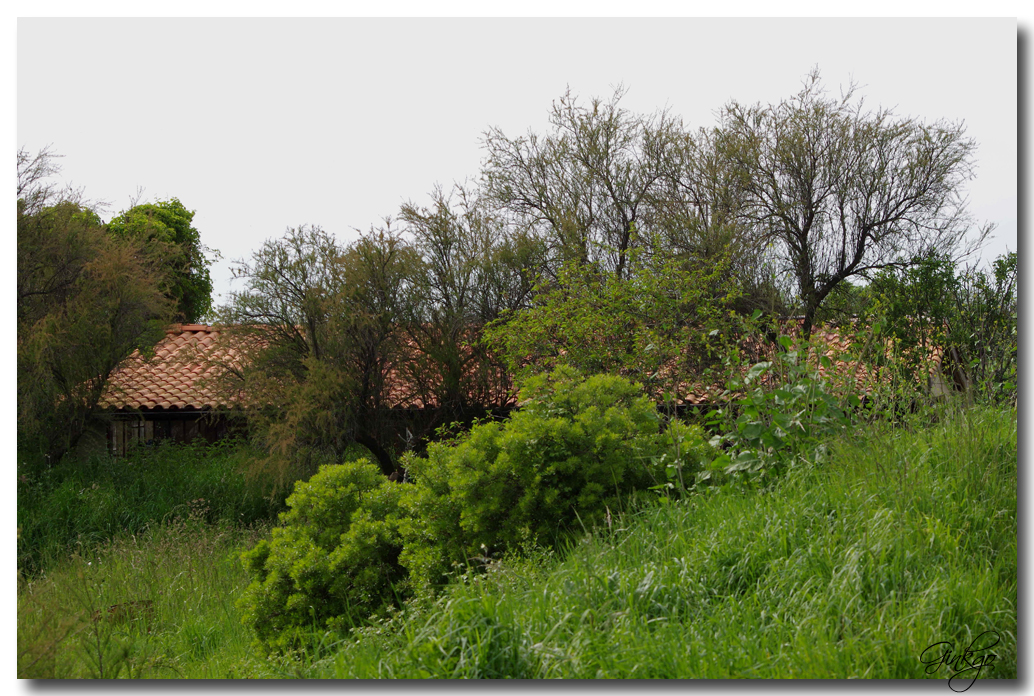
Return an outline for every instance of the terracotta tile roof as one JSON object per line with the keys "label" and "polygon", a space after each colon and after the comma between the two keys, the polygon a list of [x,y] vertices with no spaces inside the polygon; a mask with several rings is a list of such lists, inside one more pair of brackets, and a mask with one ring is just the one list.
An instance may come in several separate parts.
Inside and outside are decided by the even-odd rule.
{"label": "terracotta tile roof", "polygon": [[153,357],[148,359],[136,352],[120,365],[112,375],[99,403],[100,408],[115,410],[194,410],[228,408],[239,404],[240,399],[218,395],[213,383],[223,369],[221,365],[239,363],[241,353],[233,347],[221,331],[206,325],[186,324],[170,326],[164,339],[156,345]]}
{"label": "terracotta tile roof", "polygon": [[[810,362],[832,393],[844,395],[851,393],[859,396],[874,391],[884,376],[858,358],[858,333],[851,325],[835,326],[823,325],[814,328],[809,342]],[[727,395],[725,377],[720,371],[712,380],[691,377],[679,383],[677,405],[703,405],[717,400],[724,395],[735,399],[743,395],[739,393]],[[744,363],[739,367],[742,376],[752,365],[764,361],[776,361],[777,345],[757,336],[750,336],[739,343]],[[931,345],[926,362],[931,378],[936,380],[941,368],[942,349]],[[799,324],[792,319],[783,324],[782,332],[795,340],[795,349],[803,350],[798,342]],[[662,380],[670,375],[665,367],[658,373]],[[884,341],[885,349],[889,357],[892,348],[889,342]],[[829,358],[830,366],[823,365],[818,356]],[[767,381],[774,386],[775,376],[771,372]]]}
{"label": "terracotta tile roof", "polygon": [[[112,376],[99,404],[102,409],[121,410],[195,410],[229,408],[245,404],[243,395],[227,396],[215,388],[218,378],[227,367],[239,367],[245,353],[230,333],[205,325],[177,325],[170,328],[149,360],[136,352],[122,364]],[[814,349],[830,359],[831,367],[818,366],[819,375],[836,391],[848,390],[860,395],[873,389],[881,377],[853,358],[855,337],[851,328],[822,326],[814,329],[811,342]],[[432,408],[437,406],[434,383],[416,384],[400,365],[386,365],[385,381],[388,386],[384,406],[391,408]],[[713,383],[691,377],[680,384],[678,403],[686,405],[706,404],[719,398],[725,391],[724,378]],[[758,338],[751,338],[740,345],[746,357],[742,368],[744,372],[755,362],[774,359],[775,346]],[[501,374],[481,397],[503,406],[515,403],[508,378]],[[940,368],[940,349],[933,349],[929,360],[931,375]],[[481,368],[473,361],[466,367],[469,376]],[[792,335],[794,327],[787,327]]]}
{"label": "terracotta tile roof", "polygon": [[[819,365],[818,370],[821,377],[831,383],[847,387],[853,382],[854,390],[859,394],[872,391],[880,382],[883,376],[878,369],[875,370],[857,359],[858,351],[856,344],[860,339],[850,326],[834,327],[822,326],[813,330],[811,343],[825,356],[829,358],[832,364],[829,368]],[[940,372],[942,360],[942,348],[935,345],[929,345],[925,361],[930,376]],[[880,339],[885,354],[889,359],[893,354],[893,347],[891,339]]]}
{"label": "terracotta tile roof", "polygon": [[[225,396],[226,388],[218,389],[221,377],[227,368],[237,368],[246,358],[245,341],[258,341],[255,345],[264,345],[263,339],[252,331],[242,334],[202,325],[175,325],[167,330],[166,336],[155,348],[153,357],[147,359],[136,352],[113,373],[99,403],[99,408],[113,410],[196,410],[225,408],[246,405],[245,395],[238,394],[231,398]],[[382,406],[389,408],[437,408],[436,381],[423,376],[419,385],[397,360],[385,366],[385,383],[387,387]],[[504,375],[496,375],[497,379],[488,385],[484,394],[471,396],[476,399],[485,398],[498,405],[504,406],[513,404],[510,380]],[[476,361],[469,361],[465,368],[465,378],[473,379],[480,368]],[[409,340],[408,347],[415,353],[419,352],[415,342]],[[464,352],[469,356],[469,346]]]}

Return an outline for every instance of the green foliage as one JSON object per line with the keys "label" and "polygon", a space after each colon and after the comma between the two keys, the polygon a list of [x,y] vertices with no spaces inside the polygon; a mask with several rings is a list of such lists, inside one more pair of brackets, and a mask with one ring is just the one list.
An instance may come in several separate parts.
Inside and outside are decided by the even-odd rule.
{"label": "green foliage", "polygon": [[994,403],[1016,403],[1018,396],[1018,257],[1015,251],[996,258],[988,272],[969,268],[961,276],[961,289],[956,298],[959,320],[952,328],[954,342],[959,348],[959,363],[968,367],[972,385],[981,398]]}
{"label": "green foliage", "polygon": [[148,351],[163,336],[172,308],[163,294],[164,272],[146,253],[140,241],[110,237],[95,213],[70,200],[32,210],[20,199],[17,225],[18,417],[19,445],[50,455],[52,462],[77,443],[113,369],[136,350]]}
{"label": "green foliage", "polygon": [[665,481],[659,485],[651,486],[651,489],[667,494],[683,495],[694,488],[699,481],[707,480],[706,468],[716,455],[716,448],[700,425],[688,424],[672,419],[665,429],[663,436],[665,447],[664,451],[655,457],[655,464],[663,467]]}
{"label": "green foliage", "polygon": [[820,325],[824,323],[841,325],[865,313],[869,307],[870,295],[868,286],[854,283],[848,280],[844,280],[832,289],[816,313],[815,324]]}
{"label": "green foliage", "polygon": [[1017,391],[1017,254],[1010,253],[995,260],[990,269],[958,268],[948,257],[933,255],[918,259],[907,269],[888,269],[876,276],[868,289],[871,299],[865,318],[867,323],[878,324],[892,341],[889,351],[877,349],[868,357],[873,364],[884,369],[894,382],[926,385],[936,369],[934,349],[941,353],[942,379],[954,382],[954,386],[974,397],[993,402],[1015,401]]}
{"label": "green foliage", "polygon": [[288,510],[281,514],[281,526],[274,528],[271,539],[262,541],[241,557],[255,579],[239,601],[245,620],[268,649],[291,649],[304,645],[308,635],[325,631],[340,632],[364,622],[370,615],[395,602],[395,586],[405,578],[398,560],[401,544],[398,528],[399,501],[405,488],[387,480],[375,465],[364,459],[343,464],[324,466],[307,482],[299,482],[287,500]]}
{"label": "green foliage", "polygon": [[[666,464],[675,460],[673,441],[660,432],[661,421],[652,402],[642,395],[639,386],[616,376],[598,375],[583,380],[572,368],[559,368],[553,372],[528,378],[521,392],[522,408],[503,423],[478,424],[456,442],[430,444],[426,458],[407,457],[406,468],[415,483],[415,494],[405,502],[412,508],[402,527],[406,542],[401,561],[409,568],[415,587],[436,586],[455,563],[462,565],[528,542],[552,546],[568,532],[600,524],[627,506],[630,495],[666,480]],[[703,441],[699,431],[676,429],[679,436],[694,435]],[[678,462],[690,473],[700,462]],[[691,446],[681,448],[684,456],[696,451]]]}
{"label": "green foliage", "polygon": [[877,275],[870,285],[869,292],[872,302],[869,313],[883,321],[885,334],[895,339],[895,360],[903,362],[916,371],[927,366],[933,346],[943,346],[950,327],[949,320],[953,312],[954,296],[959,289],[959,281],[956,276],[954,263],[947,257],[935,255],[919,260],[909,267],[901,269],[886,269]]}
{"label": "green foliage", "polygon": [[658,399],[666,393],[679,398],[690,380],[698,378],[716,364],[735,322],[731,309],[739,294],[722,264],[708,270],[691,266],[673,257],[641,260],[638,253],[630,254],[637,271],[624,278],[609,274],[599,274],[577,264],[563,267],[556,282],[541,288],[531,307],[499,319],[486,330],[486,340],[499,351],[515,374],[524,376],[565,364],[587,374],[619,374],[643,383],[648,393]]}
{"label": "green foliage", "polygon": [[166,201],[136,205],[113,218],[108,224],[108,230],[114,237],[133,239],[141,243],[165,271],[168,284],[166,292],[175,303],[177,316],[183,322],[194,323],[207,316],[212,310],[212,283],[209,271],[210,262],[206,257],[207,248],[201,242],[200,234],[191,224],[196,211],[189,211],[176,197]]}
{"label": "green foliage", "polygon": [[[852,393],[843,401],[829,392],[815,365],[809,364],[807,341],[796,346],[789,336],[779,336],[778,341],[782,350],[776,353],[775,360],[756,363],[740,376],[730,380],[729,390],[743,394],[731,406],[716,410],[709,417],[712,425],[725,424],[725,431],[711,440],[715,446],[725,444],[732,450],[715,458],[708,469],[729,474],[742,471],[767,477],[780,473],[803,458],[821,457],[820,443],[845,430],[852,423],[846,405],[860,406],[860,399]],[[832,368],[830,359],[822,354],[817,360],[827,368]],[[709,470],[700,476],[706,480],[711,475]]]}
{"label": "green foliage", "polygon": [[551,547],[571,532],[611,522],[635,493],[660,484],[670,469],[691,476],[712,454],[700,429],[675,423],[663,434],[657,410],[636,385],[618,377],[600,375],[584,379],[569,367],[528,379],[522,391],[523,407],[504,422],[481,422],[453,441],[430,444],[426,458],[407,456],[404,463],[412,483],[401,485],[390,482],[367,460],[323,467],[309,482],[298,482],[273,536],[244,555],[244,562],[256,578],[240,603],[246,618],[268,650],[290,650],[307,644],[322,632],[338,635],[385,611],[413,590],[432,593],[454,567],[487,562],[489,556],[536,545]]}
{"label": "green foliage", "polygon": [[78,458],[70,455],[53,466],[31,461],[31,453],[19,452],[17,492],[18,542],[18,568],[31,575],[47,570],[55,560],[63,558],[76,547],[90,547],[122,533],[138,533],[171,518],[187,515],[192,506],[205,510],[205,521],[250,524],[271,518],[281,509],[283,498],[271,498],[268,483],[246,477],[246,472],[261,453],[236,440],[225,440],[211,446],[199,440],[187,445],[165,441],[155,447],[133,447],[126,457],[116,459],[103,455]]}

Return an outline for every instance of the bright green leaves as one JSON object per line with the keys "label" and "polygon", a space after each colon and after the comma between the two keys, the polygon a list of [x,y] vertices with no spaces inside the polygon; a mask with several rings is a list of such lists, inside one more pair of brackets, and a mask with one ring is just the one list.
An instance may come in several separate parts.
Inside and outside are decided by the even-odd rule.
{"label": "bright green leaves", "polygon": [[760,362],[750,367],[745,376],[744,383],[748,385],[756,380],[767,372],[772,365],[772,362]]}
{"label": "bright green leaves", "polygon": [[[744,471],[776,473],[813,452],[817,443],[850,425],[850,418],[838,399],[829,392],[813,367],[799,360],[800,355],[789,336],[779,336],[777,340],[784,352],[778,354],[775,362],[760,362],[749,367],[737,387],[749,389],[729,408],[714,412],[710,418],[711,425],[725,429],[724,434],[712,438],[712,445],[720,446],[725,442],[731,449],[731,453],[723,453],[711,461],[709,469],[731,473]],[[827,356],[819,356],[818,363],[828,369],[833,364]],[[853,395],[846,400],[847,405],[858,407],[861,401]],[[731,424],[724,422],[730,411],[736,414]]]}
{"label": "bright green leaves", "polygon": [[641,382],[654,397],[666,392],[681,396],[690,375],[699,375],[717,361],[734,323],[730,310],[738,294],[723,265],[707,271],[682,265],[675,257],[659,257],[640,262],[639,254],[632,254],[638,272],[624,278],[573,264],[563,267],[555,283],[541,289],[532,306],[495,322],[484,332],[488,343],[499,352],[513,372],[522,377],[566,364],[586,374],[619,374]]}
{"label": "bright green leaves", "polygon": [[521,392],[522,408],[505,422],[476,425],[459,443],[431,443],[426,458],[409,457],[405,465],[416,484],[413,517],[427,527],[424,537],[437,540],[437,558],[427,548],[406,548],[402,559],[418,573],[418,584],[437,584],[454,562],[462,564],[475,555],[503,551],[525,541],[551,545],[566,532],[601,521],[609,510],[622,510],[633,491],[646,489],[666,476],[661,459],[671,444],[660,433],[660,421],[654,405],[642,395],[638,386],[619,377],[599,375],[584,380],[572,369],[564,368],[530,378]]}
{"label": "bright green leaves", "polygon": [[598,375],[585,379],[568,367],[530,379],[521,394],[524,407],[503,422],[482,422],[454,441],[431,443],[425,457],[408,456],[405,461],[410,484],[389,483],[367,460],[322,468],[310,481],[298,484],[273,536],[242,556],[246,565],[256,578],[241,601],[246,617],[268,649],[293,648],[310,630],[341,632],[415,590],[432,592],[452,573],[531,543],[551,547],[570,533],[595,526],[628,507],[630,496],[666,481],[683,487],[683,476],[692,477],[714,454],[699,428],[672,422],[664,433],[656,409],[635,384],[615,376]]}
{"label": "bright green leaves", "polygon": [[252,626],[260,640],[269,648],[294,648],[308,629],[339,631],[363,622],[369,615],[393,603],[405,575],[397,561],[402,545],[398,529],[401,497],[408,491],[389,481],[366,459],[338,465],[324,466],[307,482],[299,482],[287,502],[290,509],[281,515],[282,526],[274,529],[270,540],[263,540],[241,558],[255,578],[240,600],[245,622]]}
{"label": "bright green leaves", "polygon": [[210,250],[202,244],[199,232],[191,225],[195,212],[188,210],[176,197],[166,201],[137,205],[117,215],[108,225],[109,233],[116,237],[133,239],[141,243],[163,268],[167,276],[167,295],[177,303],[177,311],[183,322],[193,323],[208,315],[212,309],[212,283],[209,272],[210,260],[205,257]]}

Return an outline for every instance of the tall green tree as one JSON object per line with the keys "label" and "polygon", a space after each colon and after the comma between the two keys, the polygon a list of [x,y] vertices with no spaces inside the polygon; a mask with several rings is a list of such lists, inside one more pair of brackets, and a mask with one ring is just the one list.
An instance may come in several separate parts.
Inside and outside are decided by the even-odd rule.
{"label": "tall green tree", "polygon": [[267,240],[250,261],[238,261],[233,274],[247,284],[243,290],[230,293],[230,303],[221,309],[220,318],[248,354],[242,366],[226,375],[231,390],[243,390],[247,397],[251,424],[272,455],[268,461],[283,475],[314,471],[318,464],[338,458],[352,441],[362,443],[374,453],[385,475],[395,472],[384,416],[394,397],[392,377],[401,371],[401,363],[408,350],[400,330],[411,274],[419,264],[418,257],[400,235],[390,229],[371,231],[346,248],[319,227],[303,226],[289,230],[282,239]]}
{"label": "tall green tree", "polygon": [[167,293],[176,303],[178,319],[187,323],[194,323],[208,315],[212,309],[212,283],[209,271],[211,261],[205,256],[210,250],[202,244],[199,231],[191,225],[196,211],[188,210],[176,197],[169,200],[136,205],[114,217],[108,224],[109,233],[117,237],[135,239],[142,243],[161,265],[166,267],[169,280]]}
{"label": "tall green tree", "polygon": [[78,194],[65,199],[65,191],[45,180],[59,170],[47,150],[34,158],[20,151],[17,223],[17,320],[18,430],[19,446],[45,454],[55,461],[78,442],[113,370],[135,350],[150,351],[161,336],[172,314],[172,306],[164,291],[164,271],[138,240],[111,237],[96,213],[83,205]]}

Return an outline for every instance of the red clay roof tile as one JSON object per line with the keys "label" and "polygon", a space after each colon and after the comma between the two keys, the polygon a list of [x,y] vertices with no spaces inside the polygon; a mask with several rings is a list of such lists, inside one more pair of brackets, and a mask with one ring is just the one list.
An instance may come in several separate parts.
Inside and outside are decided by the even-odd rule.
{"label": "red clay roof tile", "polygon": [[[99,405],[107,409],[174,408],[183,409],[226,408],[241,405],[241,400],[218,393],[208,381],[219,374],[218,363],[238,362],[242,353],[235,349],[231,337],[205,325],[171,326],[149,361],[136,352],[126,360],[111,377]],[[852,342],[850,328],[838,329],[816,327],[811,342],[832,361],[832,368],[819,367],[821,376],[846,384],[852,381],[859,392],[868,391],[879,378],[864,365],[848,358]],[[391,386],[385,404],[390,407],[434,407],[434,403],[421,397],[419,391],[393,368],[387,378]],[[682,404],[705,404],[724,393],[724,384],[685,383],[680,386]],[[756,341],[756,345],[743,346],[759,360],[772,359],[773,346]],[[940,350],[931,353],[931,371],[940,367]],[[510,400],[505,394],[508,385],[499,384],[501,403]]]}
{"label": "red clay roof tile", "polygon": [[229,343],[219,341],[220,332],[205,325],[173,325],[167,330],[165,338],[156,346],[153,357],[147,360],[137,352],[124,361],[112,376],[99,403],[101,408],[120,410],[121,409],[160,408],[197,409],[235,406],[234,400],[220,397],[210,385],[204,384],[200,377],[214,371],[208,360],[231,360],[238,354]]}

